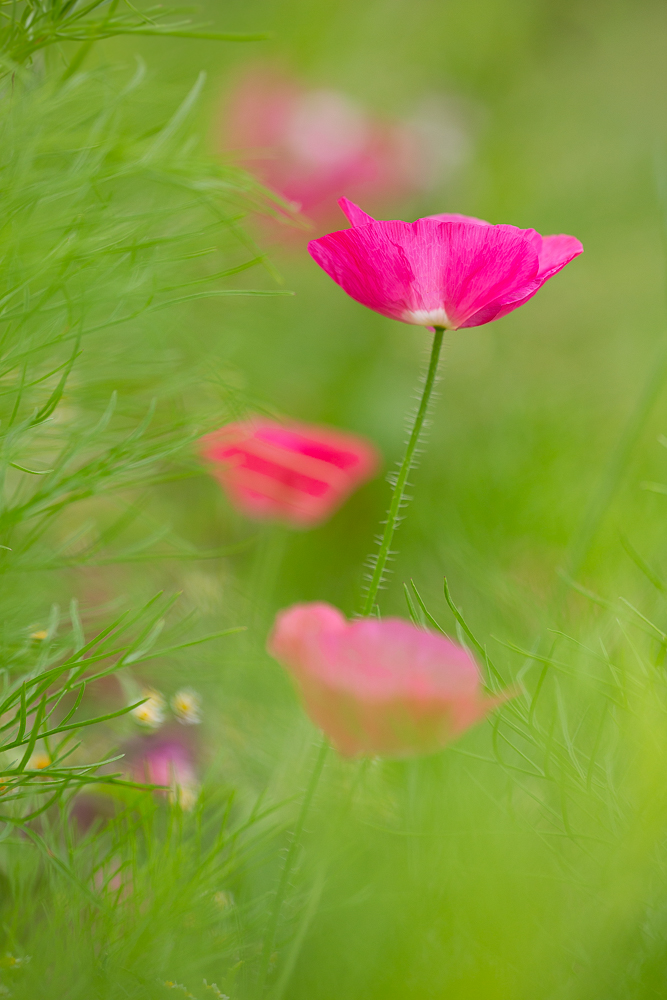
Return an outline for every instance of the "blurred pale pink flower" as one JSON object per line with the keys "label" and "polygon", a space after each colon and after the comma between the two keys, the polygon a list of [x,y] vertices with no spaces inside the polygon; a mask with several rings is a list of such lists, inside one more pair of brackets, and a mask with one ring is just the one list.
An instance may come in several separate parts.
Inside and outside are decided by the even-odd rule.
{"label": "blurred pale pink flower", "polygon": [[442,635],[426,631],[396,617],[380,620],[367,618],[348,622],[336,608],[324,603],[298,604],[279,613],[268,641],[268,651],[291,673],[299,688],[309,715],[344,756],[377,755],[403,756],[432,751],[443,746],[477,722],[508,696],[489,697],[483,693],[479,671],[473,657],[462,647]]}
{"label": "blurred pale pink flower", "polygon": [[422,116],[414,121],[392,123],[373,120],[348,96],[335,89],[308,89],[289,76],[267,66],[255,66],[246,71],[231,94],[226,115],[226,144],[253,173],[294,207],[305,214],[322,230],[331,225],[336,200],[345,190],[360,198],[371,198],[378,205],[424,187],[423,162],[438,163],[438,143],[434,139],[432,122],[430,132],[423,127]]}
{"label": "blurred pale pink flower", "polygon": [[138,782],[166,786],[160,793],[167,795],[172,802],[178,801],[182,808],[188,810],[193,806],[198,794],[198,783],[192,753],[186,743],[173,736],[168,735],[163,737],[152,736],[140,738],[130,745],[127,756],[132,779]]}
{"label": "blurred pale pink flower", "polygon": [[338,231],[309,243],[309,251],[316,262],[356,301],[391,318],[412,324],[453,329],[478,326],[500,318],[528,301],[544,283],[583,251],[582,243],[572,236],[560,235],[543,237],[532,229],[523,230],[510,225],[492,225],[479,219],[453,214],[445,214],[419,219],[411,224],[400,221],[378,222],[347,199],[343,197],[339,203],[352,225],[351,229]]}
{"label": "blurred pale pink flower", "polygon": [[372,477],[379,465],[379,455],[366,439],[327,428],[294,423],[283,424],[261,418],[230,424],[202,439],[201,452],[236,507],[251,518],[279,521],[298,528],[312,527],[329,517],[360,484]]}

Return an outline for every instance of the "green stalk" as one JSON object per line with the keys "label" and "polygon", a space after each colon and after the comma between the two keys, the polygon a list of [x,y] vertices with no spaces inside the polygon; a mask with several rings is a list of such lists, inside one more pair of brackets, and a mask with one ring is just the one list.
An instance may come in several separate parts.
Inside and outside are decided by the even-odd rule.
{"label": "green stalk", "polygon": [[382,582],[390,552],[394,534],[398,526],[400,511],[404,502],[404,493],[410,472],[413,466],[414,455],[421,433],[435,382],[445,328],[435,327],[428,370],[418,409],[393,491],[384,531],[374,568],[361,613],[364,618],[371,615],[374,609],[377,595]]}
{"label": "green stalk", "polygon": [[305,823],[324,765],[329,747],[328,741],[323,736],[303,800],[297,821],[289,846],[280,878],[264,941],[259,975],[258,996],[263,997],[282,908],[292,873],[296,854],[299,846]]}
{"label": "green stalk", "polygon": [[268,622],[263,619],[272,612],[274,595],[282,563],[287,550],[290,535],[288,529],[278,524],[268,524],[263,529],[259,539],[252,568],[251,568],[248,589],[251,600],[250,615],[249,639],[256,635],[263,634],[267,631]]}

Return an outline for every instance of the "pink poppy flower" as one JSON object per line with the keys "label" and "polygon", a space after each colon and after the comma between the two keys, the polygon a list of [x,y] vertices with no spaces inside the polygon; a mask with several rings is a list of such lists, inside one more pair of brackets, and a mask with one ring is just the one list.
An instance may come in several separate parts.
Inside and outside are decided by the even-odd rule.
{"label": "pink poppy flower", "polygon": [[381,620],[367,618],[348,622],[338,610],[325,603],[297,604],[279,613],[268,641],[267,651],[291,673],[299,688],[307,710],[314,722],[322,728],[342,755],[407,755],[441,748],[478,721],[508,696],[490,697],[483,694],[478,667],[469,652],[441,634],[431,633],[395,617]]}
{"label": "pink poppy flower", "polygon": [[344,93],[334,89],[312,89],[270,66],[253,66],[240,78],[229,99],[225,117],[226,147],[237,154],[247,168],[323,231],[335,224],[335,203],[345,190],[360,198],[372,198],[376,205],[424,188],[424,163],[437,163],[442,157],[441,145],[449,146],[462,140],[450,131],[442,138],[412,122],[383,122],[374,119]]}
{"label": "pink poppy flower", "polygon": [[492,225],[476,218],[446,214],[419,219],[411,224],[399,221],[378,222],[344,197],[339,203],[353,227],[309,242],[309,251],[316,262],[355,300],[384,315],[410,324],[451,329],[478,326],[500,318],[528,301],[544,283],[583,251],[582,244],[574,237],[563,235],[542,237],[534,229],[523,230],[510,225]]}
{"label": "pink poppy flower", "polygon": [[234,505],[248,516],[255,519],[279,521],[298,528],[312,527],[329,517],[359,485],[374,475],[379,465],[379,456],[375,448],[363,438],[326,428],[295,423],[282,424],[263,418],[229,424],[202,439],[202,453]]}

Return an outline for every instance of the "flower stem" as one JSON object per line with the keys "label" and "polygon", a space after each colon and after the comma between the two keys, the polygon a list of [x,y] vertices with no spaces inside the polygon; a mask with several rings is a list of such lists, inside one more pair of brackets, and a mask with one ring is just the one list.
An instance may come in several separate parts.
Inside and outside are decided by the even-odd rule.
{"label": "flower stem", "polygon": [[266,632],[264,617],[268,618],[272,610],[275,590],[283,560],[288,547],[289,530],[277,524],[264,525],[258,544],[253,565],[251,569],[248,590],[251,597],[248,638]]}
{"label": "flower stem", "polygon": [[399,522],[399,515],[404,502],[404,493],[413,463],[415,450],[420,437],[436,378],[444,331],[442,327],[435,327],[429,365],[419,406],[410,435],[403,460],[396,479],[382,539],[370,582],[361,613],[363,617],[371,615],[375,606],[376,598],[381,585],[391,549],[392,540]]}
{"label": "flower stem", "polygon": [[295,856],[298,849],[306,820],[324,765],[329,748],[329,744],[326,737],[322,737],[318,752],[302,802],[299,814],[288,849],[278,885],[264,941],[259,976],[258,997],[263,996],[282,909],[294,865]]}

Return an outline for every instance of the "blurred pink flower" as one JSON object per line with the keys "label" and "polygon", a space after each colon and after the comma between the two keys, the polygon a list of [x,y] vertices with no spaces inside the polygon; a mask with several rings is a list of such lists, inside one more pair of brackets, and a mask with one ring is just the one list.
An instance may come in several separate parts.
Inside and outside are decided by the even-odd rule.
{"label": "blurred pink flower", "polygon": [[411,224],[400,221],[377,222],[347,199],[339,201],[353,228],[336,232],[308,243],[311,256],[352,298],[375,311],[410,324],[451,329],[478,326],[500,318],[528,301],[544,283],[583,251],[582,244],[574,237],[563,235],[542,237],[533,229],[523,230],[510,225],[492,225],[476,218],[446,214],[419,219]]}
{"label": "blurred pink flower", "polygon": [[[372,120],[360,107],[342,92],[331,89],[308,89],[292,78],[269,66],[255,66],[246,71],[231,94],[226,115],[226,146],[238,155],[243,164],[296,209],[303,212],[322,230],[332,225],[335,201],[346,190],[361,198],[372,198],[377,205],[425,186],[423,162],[440,163],[442,156],[432,134],[425,132],[422,121],[390,123]],[[461,143],[460,137],[452,134],[451,124],[445,144]]]}
{"label": "blurred pink flower", "polygon": [[167,786],[160,793],[168,795],[170,801],[178,801],[184,809],[191,809],[197,797],[198,783],[191,749],[186,743],[175,736],[166,735],[162,737],[154,736],[141,737],[133,742],[128,748],[127,756],[132,780],[143,783]]}
{"label": "blurred pink flower", "polygon": [[322,427],[295,423],[281,424],[261,417],[244,422],[229,424],[202,439],[201,450],[213,473],[224,487],[235,506],[251,518],[275,520],[300,528],[311,527],[329,517],[360,484],[372,477],[379,465],[379,456],[375,448],[363,438]]}
{"label": "blurred pink flower", "polygon": [[279,613],[266,648],[292,674],[300,689],[308,713],[344,756],[379,755],[402,756],[439,749],[485,716],[508,696],[485,697],[477,665],[469,652],[441,634],[431,633],[398,618],[347,620],[336,608],[324,603],[298,604]]}

